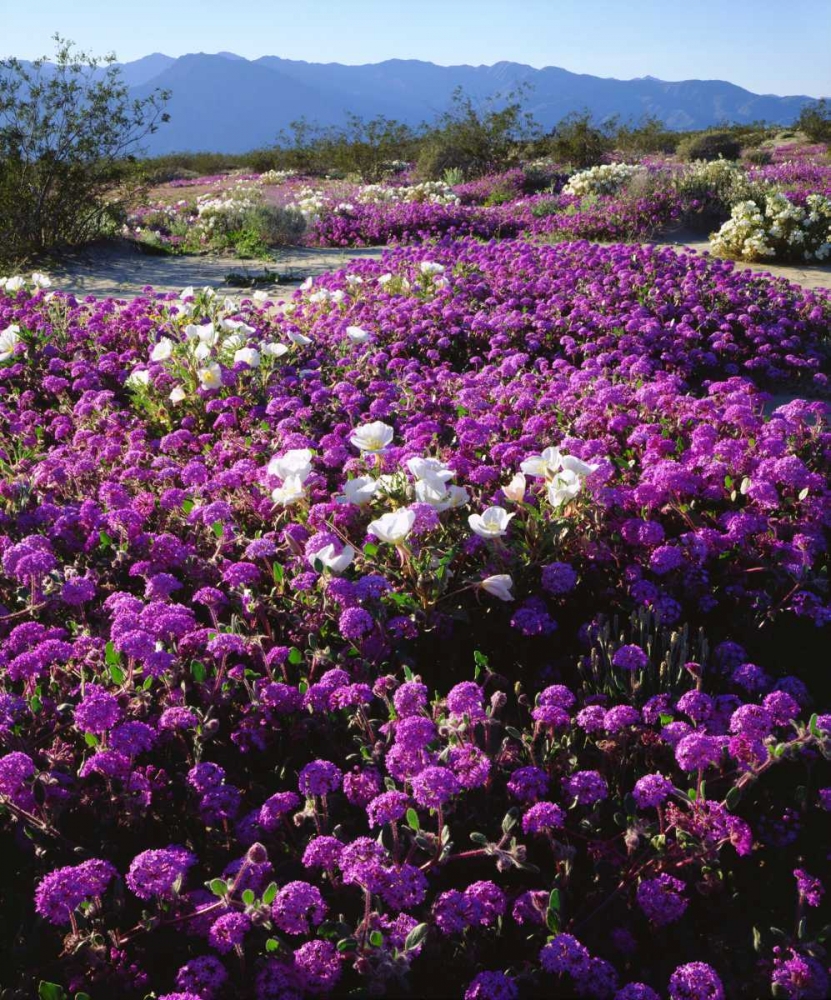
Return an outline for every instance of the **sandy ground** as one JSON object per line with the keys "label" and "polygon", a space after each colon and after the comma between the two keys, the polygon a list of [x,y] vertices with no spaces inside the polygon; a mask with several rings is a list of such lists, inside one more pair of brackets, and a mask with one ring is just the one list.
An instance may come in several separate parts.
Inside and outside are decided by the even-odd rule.
{"label": "sandy ground", "polygon": [[255,286],[269,292],[290,291],[305,278],[341,268],[350,260],[365,257],[380,257],[383,249],[325,249],[293,247],[279,251],[274,262],[244,261],[232,256],[210,255],[179,256],[144,253],[127,240],[96,245],[52,261],[45,261],[41,266],[52,278],[54,288],[80,296],[127,298],[140,297],[149,287],[158,292],[178,291],[190,285],[197,287],[209,285],[226,294],[239,295],[245,288],[227,281],[229,274],[260,277],[270,273],[278,275],[280,280]]}
{"label": "sandy ground", "polygon": [[[269,272],[279,274],[279,281],[256,286],[272,293],[289,292],[305,278],[343,267],[351,259],[381,257],[384,248],[352,249],[326,249],[302,247],[285,248],[279,251],[273,263],[240,260],[231,256],[179,256],[144,253],[127,240],[93,246],[42,265],[52,278],[54,287],[81,296],[128,298],[139,296],[149,288],[159,291],[179,291],[190,284],[197,287],[208,285],[228,294],[241,294],[241,286],[227,282],[228,275],[264,276]],[[781,265],[736,263],[736,268],[747,268],[797,283],[807,288],[831,289],[831,265]],[[656,244],[708,253],[708,241],[699,234],[677,229],[655,239]]]}

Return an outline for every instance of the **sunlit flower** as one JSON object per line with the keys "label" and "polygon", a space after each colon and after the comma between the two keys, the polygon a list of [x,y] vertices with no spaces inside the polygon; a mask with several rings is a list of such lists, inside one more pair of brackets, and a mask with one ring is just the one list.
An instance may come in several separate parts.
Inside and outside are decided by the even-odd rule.
{"label": "sunlit flower", "polygon": [[288,331],[287,335],[290,341],[297,346],[307,346],[312,343],[311,338],[294,331]]}
{"label": "sunlit flower", "polygon": [[520,464],[521,471],[527,475],[537,478],[551,478],[560,470],[562,463],[562,457],[558,448],[554,447],[548,447],[539,455],[530,456]]}
{"label": "sunlit flower", "polygon": [[353,560],[355,555],[355,549],[349,545],[345,545],[339,552],[332,542],[313,553],[309,560],[313,565],[315,561],[320,561],[326,568],[337,574],[343,572],[350,564]]}
{"label": "sunlit flower", "polygon": [[150,360],[154,362],[160,362],[169,359],[172,355],[174,344],[172,340],[166,337],[162,337],[153,347],[150,354]]}
{"label": "sunlit flower", "polygon": [[523,502],[526,488],[526,478],[521,472],[514,475],[509,484],[503,487],[502,491],[507,499],[517,503]]}
{"label": "sunlit flower", "polygon": [[599,464],[588,463],[574,456],[566,455],[561,456],[561,465],[563,470],[572,472],[581,477],[587,477],[599,468]]}
{"label": "sunlit flower", "polygon": [[437,262],[426,261],[422,261],[419,266],[419,269],[422,275],[429,276],[441,274],[445,272],[445,267],[441,264]]}
{"label": "sunlit flower", "polygon": [[170,393],[168,398],[173,404],[183,401],[186,397],[186,391],[180,386],[176,386]]}
{"label": "sunlit flower", "polygon": [[285,479],[281,485],[272,491],[272,498],[275,503],[283,506],[287,506],[302,500],[306,496],[302,480],[297,476],[290,476]]}
{"label": "sunlit flower", "polygon": [[394,436],[394,429],[381,421],[375,421],[355,428],[350,438],[350,443],[362,452],[379,453],[385,450],[392,441]]}
{"label": "sunlit flower", "polygon": [[456,474],[439,460],[431,458],[412,457],[406,463],[408,469],[417,481],[421,481],[427,484],[431,489],[439,492],[443,491],[447,482]]}
{"label": "sunlit flower", "polygon": [[346,328],[346,335],[350,341],[359,344],[365,343],[372,339],[372,334],[358,326],[350,326]]}
{"label": "sunlit flower", "polygon": [[488,577],[481,581],[479,586],[490,594],[505,602],[509,602],[514,600],[514,596],[511,592],[513,585],[512,577],[508,574],[497,574]]}
{"label": "sunlit flower", "polygon": [[470,514],[467,521],[474,533],[484,538],[496,538],[506,535],[510,520],[516,515],[508,513],[504,508],[498,506],[490,506],[484,510],[482,514]]}
{"label": "sunlit flower", "polygon": [[291,478],[297,478],[302,484],[311,473],[312,467],[311,463],[313,456],[311,449],[291,449],[281,456],[276,456],[271,459],[267,468],[268,474],[284,480]]}
{"label": "sunlit flower", "polygon": [[249,347],[244,347],[236,351],[234,355],[234,363],[243,362],[250,366],[249,367],[254,368],[258,367],[260,363],[260,354],[256,349]]}
{"label": "sunlit flower", "polygon": [[386,543],[397,545],[401,544],[410,533],[415,523],[416,513],[408,508],[404,508],[399,510],[382,515],[379,519],[371,521],[368,526],[367,531]]}
{"label": "sunlit flower", "polygon": [[18,325],[13,324],[0,331],[0,362],[7,360],[14,352],[17,345],[20,341],[20,329]]}
{"label": "sunlit flower", "polygon": [[150,379],[150,372],[146,370],[134,370],[125,380],[125,386],[132,389],[138,389],[148,386]]}
{"label": "sunlit flower", "polygon": [[261,345],[261,353],[269,357],[276,358],[281,357],[288,353],[289,349],[287,345],[276,342],[268,342]]}
{"label": "sunlit flower", "polygon": [[33,272],[31,276],[31,281],[34,286],[40,288],[47,288],[52,286],[52,281],[45,273],[39,272]]}
{"label": "sunlit flower", "polygon": [[358,477],[345,481],[343,487],[343,501],[361,506],[370,502],[378,487],[378,482],[374,479],[365,475],[364,477]]}
{"label": "sunlit flower", "polygon": [[221,385],[221,369],[218,363],[214,363],[208,366],[198,369],[197,372],[201,387],[206,390],[218,389]]}
{"label": "sunlit flower", "polygon": [[557,507],[577,496],[581,488],[581,478],[577,473],[571,470],[564,470],[553,477],[548,486],[548,498],[551,505]]}

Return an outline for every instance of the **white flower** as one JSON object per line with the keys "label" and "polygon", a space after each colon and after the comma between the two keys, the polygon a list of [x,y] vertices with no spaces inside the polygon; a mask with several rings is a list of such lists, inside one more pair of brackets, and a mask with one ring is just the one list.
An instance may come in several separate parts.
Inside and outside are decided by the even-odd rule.
{"label": "white flower", "polygon": [[581,477],[586,477],[598,469],[600,465],[585,462],[574,456],[562,455],[561,465],[563,470],[572,472]]}
{"label": "white flower", "polygon": [[505,535],[510,521],[515,515],[509,513],[503,508],[499,506],[490,506],[484,510],[482,514],[470,514],[467,521],[474,533],[484,538],[496,538]]}
{"label": "white flower", "polygon": [[42,288],[46,288],[51,287],[52,283],[51,279],[45,273],[39,272],[32,272],[31,279],[32,283],[35,287]]}
{"label": "white flower", "polygon": [[197,376],[203,389],[208,390],[212,390],[221,387],[221,369],[219,364],[214,363],[206,367],[197,370]]}
{"label": "white flower", "polygon": [[580,476],[572,470],[568,469],[556,474],[548,486],[548,498],[551,505],[557,507],[577,496],[581,489],[582,481]]}
{"label": "white flower", "polygon": [[503,601],[509,602],[515,600],[510,590],[513,586],[513,581],[510,575],[506,574],[498,574],[487,577],[478,585],[492,595]]}
{"label": "white flower", "polygon": [[13,324],[0,331],[0,362],[4,361],[11,357],[17,344],[20,342],[19,327],[18,325]]}
{"label": "white flower", "polygon": [[346,328],[346,335],[350,341],[359,344],[365,343],[371,339],[372,339],[372,334],[357,326],[350,326]]}
{"label": "white flower", "polygon": [[183,289],[180,295],[180,300],[184,301],[195,296],[195,291],[193,286],[188,286]]}
{"label": "white flower", "polygon": [[430,504],[436,511],[441,512],[461,506],[467,503],[470,498],[465,487],[455,486],[446,487],[443,483],[435,487],[425,480],[418,480],[415,485],[415,497],[420,502]]}
{"label": "white flower", "polygon": [[292,343],[298,346],[306,346],[312,343],[311,339],[299,333],[292,331],[288,331],[287,336]]}
{"label": "white flower", "polygon": [[339,553],[332,542],[310,555],[309,560],[312,567],[317,559],[328,569],[337,574],[344,571],[354,559],[355,551],[353,547],[346,544]]}
{"label": "white flower", "polygon": [[150,373],[146,370],[135,370],[125,379],[125,386],[134,389],[139,389],[149,384],[150,378]]}
{"label": "white flower", "polygon": [[269,342],[261,345],[261,350],[264,355],[275,358],[279,358],[288,353],[289,349],[287,345],[275,342]]}
{"label": "white flower", "polygon": [[275,503],[283,506],[287,506],[302,500],[305,496],[305,491],[303,485],[303,481],[297,476],[288,476],[281,485],[272,491],[272,498]]}
{"label": "white flower", "polygon": [[394,429],[381,421],[375,421],[355,428],[350,439],[350,443],[362,452],[379,453],[385,450],[392,441],[394,436]]}
{"label": "white flower", "polygon": [[207,344],[199,342],[196,346],[193,352],[194,356],[197,361],[205,361],[211,354],[211,347]]}
{"label": "white flower", "polygon": [[297,478],[301,484],[308,478],[312,470],[311,461],[314,453],[309,449],[293,449],[288,451],[284,455],[273,457],[269,463],[267,469],[268,474],[285,481],[291,478]]}
{"label": "white flower", "polygon": [[243,320],[223,319],[220,322],[220,326],[225,330],[235,331],[244,336],[250,336],[256,333],[256,329],[247,324]]}
{"label": "white flower", "polygon": [[197,326],[197,335],[200,342],[209,346],[215,346],[219,339],[219,334],[212,323]]}
{"label": "white flower", "polygon": [[441,274],[445,271],[445,267],[438,262],[422,261],[419,266],[420,271],[422,275],[429,276]]}
{"label": "white flower", "polygon": [[514,475],[514,476],[508,485],[503,487],[502,490],[506,498],[516,503],[521,503],[524,499],[526,487],[526,478],[521,472]]}
{"label": "white flower", "polygon": [[555,447],[548,447],[539,455],[532,455],[520,464],[521,471],[527,475],[537,478],[550,478],[561,469],[562,458],[559,449]]}
{"label": "white flower", "polygon": [[424,481],[434,490],[443,490],[445,485],[456,474],[438,459],[430,458],[412,457],[406,463],[408,469],[417,481]]}
{"label": "white flower", "polygon": [[13,276],[5,280],[5,290],[11,292],[15,292],[25,287],[25,279],[21,276]]}
{"label": "white flower", "polygon": [[192,342],[199,339],[200,326],[192,323],[185,326],[184,331],[185,337],[188,342]]}
{"label": "white flower", "polygon": [[368,525],[367,531],[386,543],[397,545],[401,544],[407,537],[414,526],[416,517],[415,512],[406,508],[385,514]]}
{"label": "white flower", "polygon": [[364,279],[357,275],[350,274],[346,276],[346,282],[349,287],[353,287],[361,285],[364,283]]}
{"label": "white flower", "polygon": [[338,498],[343,502],[347,502],[359,506],[361,506],[370,502],[378,487],[377,481],[370,477],[357,477],[346,481],[343,486],[344,492],[342,498]]}
{"label": "white flower", "polygon": [[252,300],[260,303],[265,302],[269,297],[268,293],[262,290],[255,290],[252,295]]}
{"label": "white flower", "polygon": [[153,347],[150,354],[150,360],[154,362],[159,362],[169,359],[172,355],[174,345],[172,340],[166,337],[162,337]]}
{"label": "white flower", "polygon": [[308,291],[313,285],[313,276],[309,276],[300,284],[299,289],[302,291]]}
{"label": "white flower", "polygon": [[385,285],[391,281],[393,277],[392,273],[388,272],[378,277],[377,281],[379,285]]}
{"label": "white flower", "polygon": [[168,399],[175,404],[181,402],[186,398],[186,391],[180,386],[176,386],[170,393]]}
{"label": "white flower", "polygon": [[249,347],[245,347],[236,351],[234,355],[234,362],[244,362],[252,368],[258,367],[260,363],[260,354],[256,349]]}

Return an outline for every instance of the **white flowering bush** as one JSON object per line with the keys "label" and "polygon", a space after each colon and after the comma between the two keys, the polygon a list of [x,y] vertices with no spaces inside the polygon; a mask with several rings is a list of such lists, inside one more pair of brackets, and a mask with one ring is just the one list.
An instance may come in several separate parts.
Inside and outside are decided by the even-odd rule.
{"label": "white flowering bush", "polygon": [[258,181],[262,184],[269,185],[277,185],[281,184],[295,176],[297,172],[290,170],[284,170],[282,171],[271,169],[259,175]]}
{"label": "white flowering bush", "polygon": [[637,165],[621,163],[598,165],[574,174],[563,188],[563,193],[580,197],[596,195],[610,195],[618,192],[631,181],[633,177],[643,172],[643,168]]}
{"label": "white flowering bush", "polygon": [[718,256],[746,260],[786,260],[823,261],[831,258],[831,199],[816,194],[808,196],[804,207],[794,203],[780,192],[775,192],[762,199],[741,201],[733,207],[731,218],[710,239],[712,251]]}
{"label": "white flowering bush", "polygon": [[362,203],[369,204],[378,204],[404,202],[412,202],[438,204],[459,204],[460,200],[449,183],[443,181],[428,181],[409,186],[391,187],[380,184],[367,185],[362,188],[357,199]]}

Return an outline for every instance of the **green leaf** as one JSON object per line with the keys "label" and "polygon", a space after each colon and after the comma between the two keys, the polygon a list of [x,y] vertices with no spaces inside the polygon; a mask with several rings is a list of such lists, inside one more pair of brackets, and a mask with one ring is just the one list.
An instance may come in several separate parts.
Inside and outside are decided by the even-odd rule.
{"label": "green leaf", "polygon": [[291,664],[296,666],[303,662],[303,656],[300,650],[296,647],[292,647],[289,652],[288,661]]}
{"label": "green leaf", "polygon": [[560,893],[558,888],[553,888],[549,897],[548,908],[550,911],[559,912],[561,907],[561,900]]}
{"label": "green leaf", "polygon": [[811,715],[808,726],[810,734],[816,738],[820,738],[820,733],[818,725],[818,715],[819,714],[815,713]]}
{"label": "green leaf", "polygon": [[734,786],[729,789],[725,798],[725,804],[728,810],[733,811],[741,800],[742,794],[742,790],[739,786]]}
{"label": "green leaf", "polygon": [[121,657],[117,650],[116,650],[112,641],[108,641],[105,648],[105,661],[108,666],[116,666],[120,664]]}
{"label": "green leaf", "polygon": [[369,937],[369,941],[372,946],[378,948],[382,946],[384,941],[382,932],[375,930],[371,932]]}
{"label": "green leaf", "polygon": [[504,816],[502,823],[502,829],[503,833],[508,834],[517,823],[517,809],[512,809]]}
{"label": "green leaf", "polygon": [[205,666],[199,661],[191,661],[190,670],[195,682],[200,684],[205,681],[207,674]]}
{"label": "green leaf", "polygon": [[86,745],[92,748],[97,747],[99,743],[98,737],[94,734],[88,732],[84,734],[84,738]]}
{"label": "green leaf", "polygon": [[211,529],[217,539],[220,540],[224,537],[224,529],[223,525],[221,521],[216,521],[211,524]]}
{"label": "green leaf", "polygon": [[414,950],[420,946],[426,938],[430,927],[427,923],[420,923],[411,930],[405,939],[404,948],[405,952]]}
{"label": "green leaf", "polygon": [[379,548],[377,544],[371,543],[367,543],[364,547],[363,551],[365,555],[370,558],[374,558],[378,554]]}
{"label": "green leaf", "polygon": [[75,994],[74,1000],[91,1000],[90,995],[84,992]]}
{"label": "green leaf", "polygon": [[485,846],[488,844],[488,840],[486,836],[480,832],[472,832],[470,835],[470,840],[474,843],[480,846]]}
{"label": "green leaf", "polygon": [[254,902],[256,897],[254,891],[249,888],[243,891],[242,896],[243,901],[246,906],[251,906]]}
{"label": "green leaf", "polygon": [[39,1000],[66,1000],[66,994],[63,988],[57,984],[44,981],[40,981],[38,989],[38,996]]}
{"label": "green leaf", "polygon": [[276,586],[282,586],[284,581],[284,570],[282,565],[275,562],[273,565],[273,575]]}
{"label": "green leaf", "polygon": [[264,905],[270,905],[274,900],[278,892],[278,884],[272,881],[267,887],[262,896],[262,901]]}
{"label": "green leaf", "polygon": [[113,682],[117,685],[123,684],[126,677],[125,672],[120,665],[115,663],[109,665],[109,672]]}
{"label": "green leaf", "polygon": [[277,939],[273,938],[268,938],[265,943],[265,949],[267,953],[273,953],[279,951],[281,947],[281,943]]}
{"label": "green leaf", "polygon": [[212,880],[207,884],[213,894],[219,897],[223,897],[227,895],[228,891],[228,887],[227,882],[223,879],[217,878]]}
{"label": "green leaf", "polygon": [[408,825],[413,831],[418,832],[420,829],[420,823],[418,815],[414,808],[410,807],[406,813],[406,820]]}
{"label": "green leaf", "polygon": [[181,507],[184,513],[187,515],[192,511],[195,505],[194,501],[190,499],[187,499],[182,502]]}
{"label": "green leaf", "polygon": [[337,942],[337,950],[342,953],[345,952],[357,950],[358,942],[354,937],[346,937]]}
{"label": "green leaf", "polygon": [[113,546],[113,540],[110,535],[106,532],[102,530],[99,532],[100,546],[105,549]]}
{"label": "green leaf", "polygon": [[513,738],[522,741],[522,733],[514,727],[506,726],[505,729],[506,733]]}

